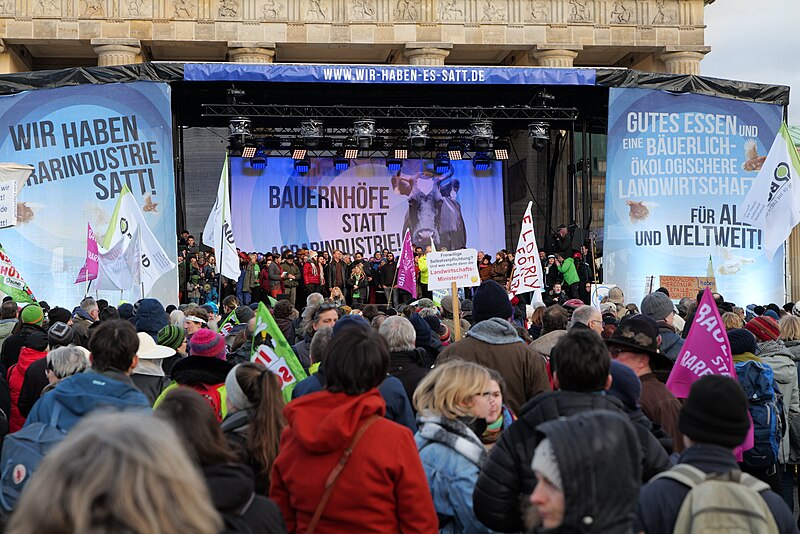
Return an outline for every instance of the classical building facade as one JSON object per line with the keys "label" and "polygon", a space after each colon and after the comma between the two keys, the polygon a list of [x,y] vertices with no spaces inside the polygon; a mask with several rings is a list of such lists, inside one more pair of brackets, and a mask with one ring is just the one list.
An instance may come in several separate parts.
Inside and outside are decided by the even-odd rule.
{"label": "classical building facade", "polygon": [[285,62],[344,63],[375,63],[432,65],[536,65],[549,67],[610,66],[683,74],[698,74],[702,57],[710,50],[704,43],[704,5],[714,0],[0,0],[0,73],[78,66],[131,64],[146,61],[224,61],[258,63]]}

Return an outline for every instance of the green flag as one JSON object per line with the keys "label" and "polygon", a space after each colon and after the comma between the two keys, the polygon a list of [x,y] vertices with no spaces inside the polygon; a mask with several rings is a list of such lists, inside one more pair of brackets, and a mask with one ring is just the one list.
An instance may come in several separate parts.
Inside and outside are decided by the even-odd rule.
{"label": "green flag", "polygon": [[239,324],[239,320],[235,313],[235,308],[227,317],[218,327],[218,333],[222,333],[226,337],[233,327],[234,326]]}
{"label": "green flag", "polygon": [[277,302],[277,300],[271,296],[267,296],[270,306],[274,308]]}
{"label": "green flag", "polygon": [[291,399],[291,392],[299,381],[307,377],[306,373],[274,319],[262,301],[258,307],[256,315],[256,323],[251,350],[251,361],[263,364],[281,380],[283,399],[288,403]]}
{"label": "green flag", "polygon": [[28,285],[25,282],[21,275],[15,268],[2,246],[0,246],[0,292],[8,296],[12,297],[15,302],[20,303],[36,303],[37,301]]}

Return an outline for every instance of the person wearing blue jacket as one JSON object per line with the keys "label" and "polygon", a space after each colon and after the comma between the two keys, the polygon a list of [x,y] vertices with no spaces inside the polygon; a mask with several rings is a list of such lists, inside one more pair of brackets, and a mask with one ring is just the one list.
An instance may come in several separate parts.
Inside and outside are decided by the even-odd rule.
{"label": "person wearing blue jacket", "polygon": [[490,410],[490,374],[486,368],[475,363],[458,360],[451,360],[434,368],[418,385],[412,400],[418,413],[418,429],[415,439],[427,478],[439,520],[439,532],[445,534],[471,533],[476,534],[494,532],[478,521],[473,508],[473,493],[480,470],[487,456],[487,452],[480,438],[486,427],[486,419]]}
{"label": "person wearing blue jacket", "polygon": [[131,371],[138,363],[137,353],[139,346],[136,330],[130,322],[125,320],[112,320],[101,323],[95,330],[90,339],[89,348],[91,354],[92,366],[87,372],[71,376],[59,382],[53,390],[43,395],[33,406],[25,424],[26,426],[37,422],[49,423],[57,406],[59,410],[56,425],[61,431],[69,432],[83,417],[96,410],[127,411],[151,411],[147,397],[136,388],[130,378]]}

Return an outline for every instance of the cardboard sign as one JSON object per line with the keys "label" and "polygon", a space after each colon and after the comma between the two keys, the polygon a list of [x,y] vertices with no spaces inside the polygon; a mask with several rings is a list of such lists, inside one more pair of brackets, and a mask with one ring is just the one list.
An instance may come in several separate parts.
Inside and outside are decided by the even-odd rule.
{"label": "cardboard sign", "polygon": [[700,290],[708,289],[712,292],[716,292],[716,283],[714,277],[667,276],[660,276],[660,285],[668,290],[671,299],[676,300],[683,298],[688,298],[695,299]]}
{"label": "cardboard sign", "polygon": [[477,251],[473,249],[463,249],[454,251],[438,252],[431,252],[427,254],[428,274],[428,289],[451,289],[451,284],[455,282],[458,287],[470,287],[480,285],[480,278],[477,266]]}

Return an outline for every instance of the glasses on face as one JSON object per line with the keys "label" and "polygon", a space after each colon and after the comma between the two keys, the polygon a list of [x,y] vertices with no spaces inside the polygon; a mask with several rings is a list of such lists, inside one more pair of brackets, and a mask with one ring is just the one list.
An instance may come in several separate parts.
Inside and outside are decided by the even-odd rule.
{"label": "glasses on face", "polygon": [[613,347],[609,349],[609,352],[612,358],[615,359],[622,353],[626,352],[626,350],[622,348],[618,347]]}

